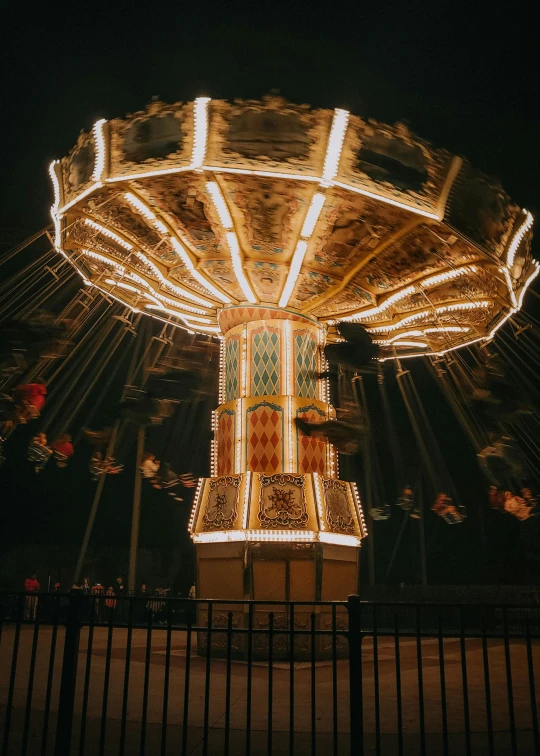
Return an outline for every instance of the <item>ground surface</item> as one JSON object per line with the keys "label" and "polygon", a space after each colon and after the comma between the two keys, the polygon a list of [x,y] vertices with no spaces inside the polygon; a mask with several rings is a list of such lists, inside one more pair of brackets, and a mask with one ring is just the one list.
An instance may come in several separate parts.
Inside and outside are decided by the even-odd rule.
{"label": "ground surface", "polygon": [[[148,646],[146,630],[133,630],[126,717],[126,753],[140,753],[143,739],[147,753],[160,753],[164,710],[167,717],[165,753],[182,753],[186,654],[186,632],[177,629],[172,632],[168,703],[164,708],[166,631],[155,628]],[[107,677],[107,627],[94,630],[92,653],[88,655],[88,630],[83,630],[78,665],[73,753],[78,753],[84,710],[85,674],[90,660],[83,753],[96,754],[103,739],[103,753],[119,753],[126,661],[126,628],[113,628],[108,681]],[[30,672],[34,628],[25,625],[21,631],[8,754],[20,753],[24,738],[25,720],[28,711],[28,754],[51,753],[55,731],[63,645],[63,629],[59,628],[54,661],[50,667],[52,627],[41,626],[37,639],[32,697],[28,700],[28,684]],[[315,718],[317,754],[349,754],[349,699],[348,660],[337,661],[335,695],[333,663],[317,662],[313,681],[310,663],[294,664],[294,754],[312,753],[312,722]],[[443,716],[446,711],[449,754],[465,754],[464,684],[459,638],[443,640],[444,688],[442,692],[438,639],[425,638],[422,645],[425,729],[428,755],[443,754]],[[207,700],[208,755],[225,753],[227,664],[224,659],[212,659],[210,664],[193,652],[190,658],[186,754],[204,754],[205,694],[209,689]],[[399,752],[398,701],[395,640],[390,636],[378,640],[378,665],[380,753],[389,756]],[[404,638],[399,643],[403,754],[420,754],[420,714],[416,639]],[[486,687],[482,642],[477,639],[466,640],[466,666],[472,754],[488,754]],[[511,753],[506,657],[502,640],[488,640],[487,652],[495,754]],[[531,712],[531,686],[525,642],[516,640],[510,646],[512,698],[519,756],[534,754]],[[273,665],[272,754],[289,754],[291,668],[287,661]],[[268,753],[269,679],[267,662],[255,662],[251,683],[251,754]],[[245,753],[246,742],[248,671],[246,662],[234,661],[230,670],[230,754]],[[372,640],[368,637],[363,644],[363,700],[366,754],[376,754],[375,666]],[[5,627],[0,648],[0,732],[4,726],[15,630],[9,625]],[[49,669],[53,670],[47,744],[42,752]],[[540,642],[532,645],[535,668],[540,671]],[[536,673],[535,692],[540,699],[540,673]],[[339,734],[334,742],[334,720]],[[148,684],[148,696],[144,696],[145,678]],[[141,723],[146,707],[146,727]]]}

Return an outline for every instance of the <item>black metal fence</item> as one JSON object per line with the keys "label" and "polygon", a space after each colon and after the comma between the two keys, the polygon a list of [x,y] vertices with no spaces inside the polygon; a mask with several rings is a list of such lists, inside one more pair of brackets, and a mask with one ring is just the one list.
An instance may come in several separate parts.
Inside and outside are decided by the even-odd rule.
{"label": "black metal fence", "polygon": [[540,606],[521,606],[373,603],[352,596],[348,602],[257,602],[94,596],[75,594],[0,595],[0,744],[2,756],[9,754],[182,754],[258,754],[377,755],[540,754],[537,704],[540,681]]}

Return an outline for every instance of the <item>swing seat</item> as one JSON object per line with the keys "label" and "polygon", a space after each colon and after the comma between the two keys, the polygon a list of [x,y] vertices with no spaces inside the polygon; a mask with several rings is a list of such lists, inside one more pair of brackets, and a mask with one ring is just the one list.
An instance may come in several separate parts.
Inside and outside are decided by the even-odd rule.
{"label": "swing seat", "polygon": [[448,524],[451,525],[460,524],[465,520],[466,516],[465,512],[457,508],[454,507],[442,515],[442,519]]}
{"label": "swing seat", "polygon": [[376,521],[385,521],[389,519],[391,514],[391,508],[388,504],[381,507],[374,507],[369,510],[369,514],[372,519]]}
{"label": "swing seat", "polygon": [[402,496],[397,499],[396,505],[404,511],[408,511],[412,509],[414,502],[413,496]]}
{"label": "swing seat", "polygon": [[29,461],[35,464],[41,464],[50,457],[51,451],[46,447],[39,445],[35,444],[31,444],[28,448],[28,452],[27,457]]}
{"label": "swing seat", "polygon": [[57,450],[53,450],[53,457],[55,460],[57,467],[62,468],[67,467],[68,459],[69,461],[69,456],[60,452]]}

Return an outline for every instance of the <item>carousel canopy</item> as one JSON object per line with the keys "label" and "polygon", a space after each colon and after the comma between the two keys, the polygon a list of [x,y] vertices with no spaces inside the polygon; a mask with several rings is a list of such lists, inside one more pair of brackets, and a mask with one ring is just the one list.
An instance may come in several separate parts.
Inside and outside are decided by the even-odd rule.
{"label": "carousel canopy", "polygon": [[383,348],[383,359],[443,352],[490,337],[521,305],[527,287],[540,270],[529,254],[533,216],[514,204],[497,183],[472,168],[468,162],[415,137],[403,123],[390,126],[356,117],[343,110],[317,110],[272,96],[259,101],[218,101],[200,97],[193,103],[166,104],[154,100],[145,111],[107,122],[98,120],[90,134],[82,133],[69,155],[49,166],[54,188],[55,247],[75,266],[86,281],[134,309],[201,333],[218,333],[227,321],[226,309],[241,303],[264,309],[270,305],[313,317],[331,326],[340,321],[362,322]]}

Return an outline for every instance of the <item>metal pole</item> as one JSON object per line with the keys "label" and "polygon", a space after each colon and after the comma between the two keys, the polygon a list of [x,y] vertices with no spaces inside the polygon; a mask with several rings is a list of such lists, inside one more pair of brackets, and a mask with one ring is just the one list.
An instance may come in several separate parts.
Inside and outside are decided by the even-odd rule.
{"label": "metal pole", "polygon": [[67,611],[65,635],[58,709],[55,748],[55,756],[65,756],[70,753],[71,745],[77,676],[77,669],[81,624],[81,614],[84,596],[80,590],[69,594]]}
{"label": "metal pole", "polygon": [[[72,580],[72,584],[78,584],[79,580],[94,524],[107,475],[106,473],[102,473],[99,477],[86,528]],[[114,448],[119,424],[118,420],[113,428],[105,456],[109,456]]]}
{"label": "metal pole", "polygon": [[[104,472],[99,478],[90,513],[78,558],[73,577],[72,584],[78,584],[84,561],[88,547],[101,497],[107,476]],[[121,401],[125,400],[128,385],[133,381],[137,357],[138,353],[139,339],[134,347],[127,376],[127,381],[123,388]],[[115,446],[119,428],[120,420],[117,420],[112,430],[105,457],[111,456]],[[136,322],[138,325],[139,319]]]}
{"label": "metal pole", "polygon": [[140,514],[142,479],[140,471],[144,451],[145,435],[145,427],[139,425],[137,441],[137,453],[134,490],[131,531],[129,560],[128,577],[128,590],[131,594],[135,591],[136,585],[136,580],[137,558],[139,538]]}
{"label": "metal pole", "polygon": [[389,563],[387,569],[385,577],[385,582],[388,582],[395,558],[402,540],[403,536],[409,517],[409,511],[404,511],[403,515],[404,514],[400,530],[393,549]]}
{"label": "metal pole", "polygon": [[417,490],[417,497],[418,507],[421,513],[420,522],[420,550],[421,568],[422,586],[425,587],[428,585],[427,569],[426,550],[425,538],[424,515],[422,480],[421,476],[419,474]]}

